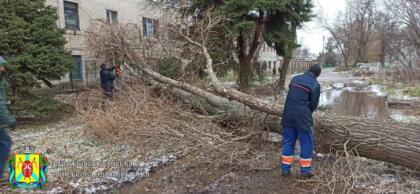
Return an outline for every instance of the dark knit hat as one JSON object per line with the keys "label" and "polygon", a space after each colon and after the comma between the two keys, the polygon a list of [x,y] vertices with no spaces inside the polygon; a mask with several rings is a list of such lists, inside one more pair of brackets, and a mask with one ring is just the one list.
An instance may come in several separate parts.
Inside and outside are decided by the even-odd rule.
{"label": "dark knit hat", "polygon": [[321,66],[319,64],[315,64],[311,66],[310,67],[308,71],[312,72],[317,78],[321,73]]}

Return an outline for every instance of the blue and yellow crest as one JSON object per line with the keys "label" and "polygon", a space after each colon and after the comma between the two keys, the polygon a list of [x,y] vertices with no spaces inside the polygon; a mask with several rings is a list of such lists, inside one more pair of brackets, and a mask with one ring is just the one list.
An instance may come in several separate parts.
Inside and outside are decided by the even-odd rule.
{"label": "blue and yellow crest", "polygon": [[34,147],[26,146],[20,153],[16,153],[11,156],[8,162],[8,169],[10,173],[10,176],[9,180],[12,188],[45,188],[45,184],[47,183],[47,179],[46,175],[48,164],[48,158],[39,153],[34,153]]}

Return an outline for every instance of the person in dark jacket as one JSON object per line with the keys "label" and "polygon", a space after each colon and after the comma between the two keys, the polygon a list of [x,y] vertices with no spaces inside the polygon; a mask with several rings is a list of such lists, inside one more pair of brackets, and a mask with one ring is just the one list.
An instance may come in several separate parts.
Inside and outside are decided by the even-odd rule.
{"label": "person in dark jacket", "polygon": [[113,96],[113,93],[114,83],[113,83],[116,78],[115,74],[113,72],[115,68],[116,67],[113,67],[107,68],[105,64],[102,64],[101,67],[100,75],[101,81],[101,86],[103,90],[104,94],[107,99],[112,100]]}
{"label": "person in dark jacket", "polygon": [[7,105],[6,94],[6,90],[4,84],[4,75],[6,71],[5,66],[6,62],[0,54],[0,183],[7,182],[7,180],[4,176],[4,169],[5,169],[8,156],[9,156],[12,143],[11,137],[8,135],[7,130],[13,128],[14,128],[16,121],[14,117],[10,114]]}
{"label": "person in dark jacket", "polygon": [[281,123],[283,127],[283,145],[282,162],[281,166],[282,170],[282,175],[286,176],[290,175],[290,171],[294,158],[293,159],[296,140],[299,139],[301,149],[300,158],[301,176],[304,178],[309,178],[313,176],[311,168],[312,157],[314,144],[312,130],[313,122],[312,113],[314,112],[318,105],[321,89],[317,79],[321,72],[321,67],[317,64],[311,66],[307,72],[293,77],[289,85],[289,90],[287,95],[282,119]]}

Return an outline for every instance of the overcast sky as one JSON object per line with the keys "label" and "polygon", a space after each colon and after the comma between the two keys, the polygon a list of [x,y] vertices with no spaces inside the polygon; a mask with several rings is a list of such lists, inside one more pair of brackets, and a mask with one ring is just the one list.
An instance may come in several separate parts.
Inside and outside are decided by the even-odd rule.
{"label": "overcast sky", "polygon": [[[321,27],[316,17],[313,21],[305,23],[302,29],[298,30],[298,42],[304,47],[309,48],[311,53],[317,54],[322,51],[323,45],[323,36],[325,36],[325,42],[329,36],[330,38],[330,34]],[[317,15],[323,15],[327,19],[329,23],[333,22],[337,15],[339,11],[344,11],[346,6],[346,0],[313,0],[314,6],[313,13]]]}

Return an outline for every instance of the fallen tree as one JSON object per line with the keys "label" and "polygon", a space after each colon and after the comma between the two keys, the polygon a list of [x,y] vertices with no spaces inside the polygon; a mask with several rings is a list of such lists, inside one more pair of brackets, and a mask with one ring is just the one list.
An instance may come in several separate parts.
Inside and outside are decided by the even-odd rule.
{"label": "fallen tree", "polygon": [[[117,40],[101,46],[106,47],[114,47],[136,65],[136,69],[141,71],[143,79],[157,89],[168,91],[174,96],[218,120],[227,121],[249,120],[252,118],[263,122],[263,128],[281,134],[280,118],[282,114],[282,106],[268,103],[251,95],[243,93],[232,88],[224,86],[218,79],[213,70],[213,61],[206,46],[208,35],[205,33],[211,33],[211,26],[219,21],[212,21],[210,15],[197,38],[193,39],[189,34],[184,34],[182,30],[177,31],[190,46],[194,46],[205,57],[206,65],[205,69],[213,91],[208,91],[185,82],[179,81],[163,76],[152,69],[145,57],[140,57],[142,53],[133,49],[143,45],[135,40],[126,40],[126,33],[113,33],[125,35],[113,38]],[[358,156],[384,161],[407,167],[420,172],[420,123],[400,123],[392,121],[384,122],[360,118],[338,116],[325,113],[317,113],[313,116],[315,121],[314,132],[316,143],[316,151],[326,153],[340,151],[347,154],[352,153]]]}
{"label": "fallen tree", "polygon": [[[343,150],[347,153],[351,152],[359,156],[392,163],[410,168],[420,172],[420,124],[416,123],[400,123],[392,121],[386,122],[346,116],[339,116],[328,114],[319,113],[314,115],[315,124],[314,129],[314,133],[316,144],[316,151],[326,153],[333,151]],[[198,43],[193,41],[193,43],[202,48],[207,60],[206,72],[209,76],[213,87],[219,95],[217,95],[184,82],[177,81],[166,77],[150,69],[143,66],[139,66],[141,71],[155,80],[159,81],[159,83],[145,79],[150,83],[152,83],[155,87],[169,91],[174,95],[183,101],[192,105],[198,109],[203,109],[210,114],[217,115],[224,120],[235,120],[248,119],[251,117],[264,120],[264,128],[277,133],[282,133],[280,122],[280,118],[282,114],[282,107],[272,105],[250,95],[238,91],[234,89],[223,86],[214,73],[212,69],[212,60],[205,47]]]}
{"label": "fallen tree", "polygon": [[[328,114],[318,113],[314,115],[315,122],[314,131],[317,152],[326,153],[333,151],[344,150],[347,152],[352,152],[356,155],[372,159],[388,162],[407,167],[420,172],[420,164],[419,160],[420,156],[420,124],[416,123],[400,123],[392,121],[388,122],[377,121],[373,120],[346,116],[339,116]],[[192,105],[194,108],[203,109],[212,115],[220,115],[217,119],[224,120],[237,120],[253,118],[264,120],[264,128],[277,133],[282,133],[282,129],[280,125],[280,116],[260,111],[253,110],[236,101],[232,101],[213,94],[204,90],[191,90],[185,89],[185,83],[181,83],[174,80],[169,81],[168,78],[154,74],[147,74],[159,81],[152,84],[155,88],[168,91],[181,100]],[[277,111],[281,112],[281,108]]]}
{"label": "fallen tree", "polygon": [[[345,116],[339,116],[322,113],[318,113],[314,115],[315,122],[314,131],[317,152],[328,153],[335,151],[343,150],[346,152],[352,152],[356,155],[372,159],[388,162],[407,167],[420,172],[420,164],[419,160],[420,156],[420,124],[416,123],[401,123],[393,121],[385,122],[367,119]],[[227,92],[235,89],[218,89],[234,100],[230,100],[189,84],[171,79],[161,75],[148,68],[142,67],[139,69],[149,76],[145,80],[154,87],[158,89],[167,91],[179,99],[193,106],[194,108],[202,110],[212,115],[220,121],[233,121],[253,118],[264,121],[264,128],[270,131],[282,134],[282,129],[280,125],[281,107],[272,108],[273,106],[259,109],[270,111],[253,110],[249,107],[254,107],[262,102],[255,100],[253,102],[253,97],[246,94],[240,94],[248,97],[245,99],[240,99],[241,103],[236,100],[238,97]],[[246,104],[251,101],[250,105]]]}

